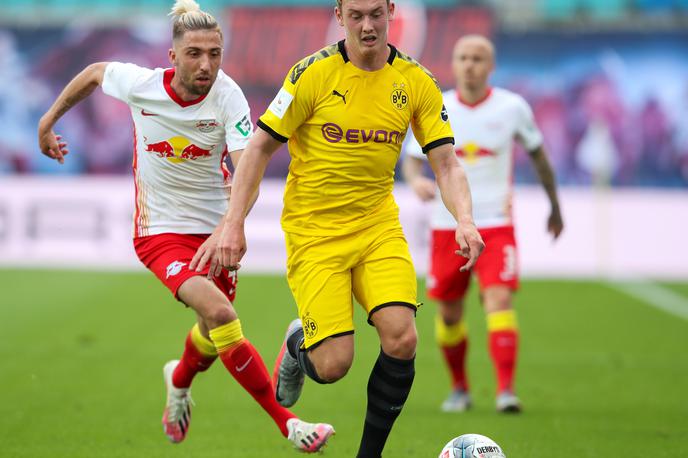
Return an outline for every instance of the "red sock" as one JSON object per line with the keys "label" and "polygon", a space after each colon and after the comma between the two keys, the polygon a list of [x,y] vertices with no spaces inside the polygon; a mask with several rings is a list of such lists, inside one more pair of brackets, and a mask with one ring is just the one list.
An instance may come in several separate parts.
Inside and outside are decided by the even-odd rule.
{"label": "red sock", "polygon": [[275,396],[275,392],[268,371],[260,355],[248,340],[244,338],[240,343],[219,354],[220,358],[225,366],[246,391],[250,393],[253,397],[273,419],[284,436],[288,437],[287,420],[296,416],[277,402]]}
{"label": "red sock", "polygon": [[493,331],[489,333],[489,344],[491,356],[495,367],[498,385],[497,390],[499,392],[506,390],[513,392],[513,383],[518,347],[518,331],[514,329],[510,330]]}
{"label": "red sock", "polygon": [[468,385],[465,364],[468,343],[468,339],[463,338],[458,344],[451,346],[440,346],[451,375],[453,389],[461,389],[468,392]]}
{"label": "red sock", "polygon": [[186,339],[184,351],[179,363],[173,372],[172,379],[173,385],[178,388],[189,388],[193,379],[198,372],[202,372],[208,369],[212,364],[216,360],[217,356],[211,356],[203,355],[194,345],[191,338],[191,333],[189,333]]}

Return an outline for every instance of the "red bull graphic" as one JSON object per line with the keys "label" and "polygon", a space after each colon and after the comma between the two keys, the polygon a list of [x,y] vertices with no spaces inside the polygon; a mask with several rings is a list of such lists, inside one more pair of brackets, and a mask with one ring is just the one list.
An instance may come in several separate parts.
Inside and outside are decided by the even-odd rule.
{"label": "red bull graphic", "polygon": [[192,143],[186,137],[176,136],[166,140],[155,143],[146,143],[146,151],[154,153],[161,158],[167,158],[169,162],[178,163],[184,162],[187,160],[195,160],[199,158],[207,157],[211,156],[213,147],[208,149],[204,149]]}
{"label": "red bull graphic", "polygon": [[497,156],[493,151],[480,146],[477,143],[470,142],[457,147],[455,151],[457,156],[465,160],[467,164],[472,164],[478,161],[480,157]]}

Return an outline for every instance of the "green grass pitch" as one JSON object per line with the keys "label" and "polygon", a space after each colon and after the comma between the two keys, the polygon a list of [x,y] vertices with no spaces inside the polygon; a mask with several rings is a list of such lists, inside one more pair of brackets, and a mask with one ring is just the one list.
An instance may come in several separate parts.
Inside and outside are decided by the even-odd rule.
{"label": "green grass pitch", "polygon": [[[261,458],[298,456],[268,418],[219,363],[195,380],[193,422],[185,443],[174,445],[167,443],[160,424],[164,395],[161,368],[166,361],[180,356],[184,337],[194,319],[149,273],[109,273],[64,271],[2,270],[0,278],[0,457],[216,457]],[[503,446],[509,458],[688,457],[688,323],[633,300],[600,282],[524,281],[516,300],[522,333],[517,387],[526,409],[521,416],[500,416],[493,412],[494,377],[486,349],[484,320],[474,291],[469,301],[468,315],[471,338],[469,364],[475,407],[467,414],[443,414],[438,408],[449,386],[433,336],[433,306],[428,300],[418,313],[419,342],[416,382],[405,409],[390,437],[385,456],[435,458],[448,439],[470,431],[490,436]],[[376,335],[357,311],[356,358],[348,377],[333,386],[319,386],[307,380],[302,399],[293,410],[304,419],[331,422],[338,431],[324,453],[328,458],[355,457],[365,410],[365,385],[378,348]],[[241,276],[236,304],[246,334],[262,353],[270,371],[287,323],[296,313],[285,279],[280,276]],[[688,297],[686,284],[668,284],[671,289]]]}

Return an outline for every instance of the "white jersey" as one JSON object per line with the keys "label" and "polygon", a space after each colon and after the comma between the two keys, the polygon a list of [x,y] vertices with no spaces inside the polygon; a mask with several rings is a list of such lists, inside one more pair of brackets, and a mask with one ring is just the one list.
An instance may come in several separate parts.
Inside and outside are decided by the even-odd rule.
{"label": "white jersey", "polygon": [[[542,136],[534,121],[533,113],[526,101],[521,96],[504,89],[492,88],[485,99],[471,106],[459,100],[456,90],[443,92],[444,102],[455,137],[455,150],[461,164],[465,170],[473,199],[473,215],[477,228],[483,228],[511,225],[513,149],[515,140],[519,141],[529,152],[542,145]],[[433,229],[456,229],[456,221],[439,198],[435,201],[431,223]],[[426,158],[416,140],[411,137],[405,149],[406,153],[416,157]]]}
{"label": "white jersey", "polygon": [[227,209],[230,175],[225,163],[228,152],[244,149],[253,130],[248,103],[238,85],[221,70],[208,94],[192,101],[183,101],[171,88],[174,69],[149,69],[130,64],[112,62],[106,68],[102,88],[105,93],[127,103],[131,109],[134,125],[134,154],[133,165],[135,178],[136,200],[134,220],[134,236],[139,237],[163,233],[206,234],[214,230]]}

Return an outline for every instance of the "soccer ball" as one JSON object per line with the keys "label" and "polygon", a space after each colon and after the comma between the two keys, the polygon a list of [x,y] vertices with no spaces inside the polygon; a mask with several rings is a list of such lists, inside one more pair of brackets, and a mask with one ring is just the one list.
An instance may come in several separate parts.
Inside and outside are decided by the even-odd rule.
{"label": "soccer ball", "polygon": [[507,458],[499,445],[489,438],[485,436],[477,434],[464,434],[449,441],[442,450],[438,458]]}

